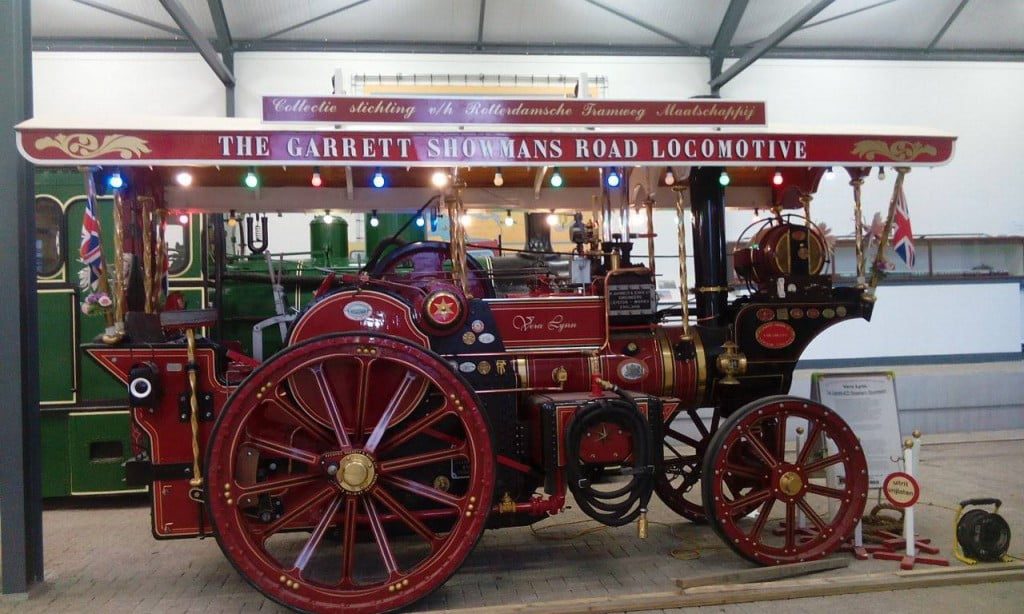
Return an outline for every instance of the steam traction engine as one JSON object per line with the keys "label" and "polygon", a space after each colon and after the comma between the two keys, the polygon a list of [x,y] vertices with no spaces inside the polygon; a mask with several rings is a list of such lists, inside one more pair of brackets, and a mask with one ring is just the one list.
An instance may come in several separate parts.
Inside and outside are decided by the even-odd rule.
{"label": "steam traction engine", "polygon": [[[291,327],[286,348],[261,364],[195,335],[216,320],[214,311],[164,311],[165,342],[91,346],[89,354],[124,381],[150,456],[131,468],[153,487],[153,534],[160,539],[213,534],[238,572],[267,596],[296,610],[374,612],[403,607],[430,593],[456,571],[485,528],[527,525],[563,509],[569,494],[587,515],[615,527],[635,521],[645,535],[647,503],[654,492],[672,509],[695,522],[708,522],[737,554],[764,565],[813,559],[831,553],[848,537],[863,510],[867,488],[865,460],[857,439],[840,417],[814,401],[785,396],[795,363],[806,345],[823,329],[846,319],[871,317],[871,288],[834,288],[824,270],[828,247],[813,223],[776,216],[733,256],[738,273],[752,286],[750,296],[728,302],[721,168],[694,168],[688,186],[695,249],[697,325],[690,325],[685,298],[680,309],[659,313],[651,268],[631,263],[628,242],[604,241],[580,252],[591,268],[590,280],[575,294],[496,296],[494,279],[468,255],[457,224],[450,244],[410,244],[374,260],[363,274],[329,279]],[[821,173],[807,168],[804,193],[812,192]],[[452,219],[459,219],[460,200],[448,199]],[[680,212],[688,192],[677,188]],[[802,445],[786,448],[795,432]],[[662,321],[682,314],[674,326]]]}

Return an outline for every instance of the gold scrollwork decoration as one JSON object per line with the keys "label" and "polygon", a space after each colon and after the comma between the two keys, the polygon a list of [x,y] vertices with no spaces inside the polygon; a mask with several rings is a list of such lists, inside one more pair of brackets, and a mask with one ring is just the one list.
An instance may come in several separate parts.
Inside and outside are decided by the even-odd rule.
{"label": "gold scrollwork decoration", "polygon": [[874,160],[878,157],[883,157],[896,162],[911,161],[924,154],[935,156],[938,152],[934,146],[905,140],[896,141],[889,143],[879,140],[863,140],[855,143],[852,153],[868,160]]}
{"label": "gold scrollwork decoration", "polygon": [[83,133],[66,134],[60,133],[52,137],[43,137],[36,140],[35,145],[36,149],[41,150],[55,147],[69,156],[76,159],[90,159],[100,157],[115,152],[119,154],[122,159],[129,159],[135,156],[142,158],[143,154],[152,152],[147,142],[139,137],[118,134],[106,135],[101,142],[95,135]]}

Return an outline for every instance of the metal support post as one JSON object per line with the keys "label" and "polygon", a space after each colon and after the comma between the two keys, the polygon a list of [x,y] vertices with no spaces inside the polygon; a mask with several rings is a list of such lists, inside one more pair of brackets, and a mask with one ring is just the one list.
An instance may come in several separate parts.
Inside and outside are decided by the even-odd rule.
{"label": "metal support post", "polygon": [[0,124],[5,131],[0,162],[0,215],[6,222],[0,226],[0,286],[8,297],[0,314],[0,362],[4,369],[4,385],[0,387],[0,478],[0,568],[3,594],[24,593],[43,577],[40,433],[40,416],[38,404],[38,381],[34,185],[31,167],[17,151],[10,127],[31,116],[32,89],[30,0],[8,0],[0,3],[0,51]]}

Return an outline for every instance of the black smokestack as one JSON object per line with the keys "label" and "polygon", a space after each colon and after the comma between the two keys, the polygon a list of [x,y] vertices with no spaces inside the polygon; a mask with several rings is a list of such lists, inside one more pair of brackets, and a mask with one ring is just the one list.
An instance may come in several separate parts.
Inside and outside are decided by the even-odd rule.
{"label": "black smokestack", "polygon": [[725,222],[724,186],[720,184],[720,177],[724,169],[720,167],[701,167],[693,169],[690,176],[690,188],[693,223],[694,264],[696,287],[696,310],[699,322],[706,325],[721,325],[728,299],[726,247],[724,234]]}

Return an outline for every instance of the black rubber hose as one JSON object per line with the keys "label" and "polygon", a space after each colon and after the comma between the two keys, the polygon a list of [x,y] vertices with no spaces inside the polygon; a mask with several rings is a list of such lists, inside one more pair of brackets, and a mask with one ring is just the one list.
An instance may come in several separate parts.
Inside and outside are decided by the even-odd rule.
{"label": "black rubber hose", "polygon": [[[653,491],[653,481],[650,432],[647,423],[634,403],[623,394],[621,399],[598,399],[585,404],[574,416],[567,429],[565,446],[567,457],[566,476],[567,484],[581,510],[594,520],[610,526],[621,526],[633,521],[646,510]],[[594,488],[590,481],[583,476],[580,455],[580,443],[587,430],[601,423],[612,423],[622,428],[631,435],[633,444],[632,451],[633,460],[632,477],[623,487],[610,491],[602,491]]]}

